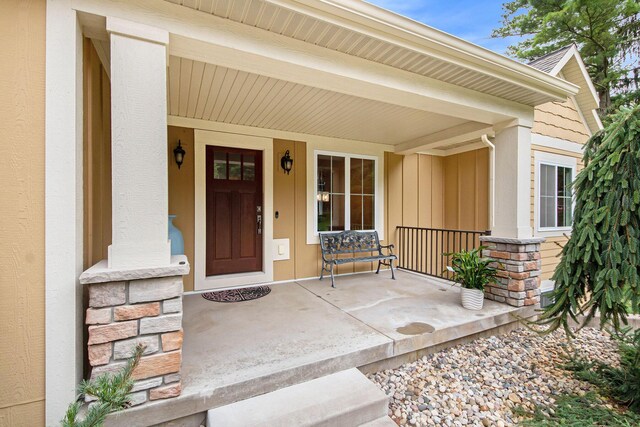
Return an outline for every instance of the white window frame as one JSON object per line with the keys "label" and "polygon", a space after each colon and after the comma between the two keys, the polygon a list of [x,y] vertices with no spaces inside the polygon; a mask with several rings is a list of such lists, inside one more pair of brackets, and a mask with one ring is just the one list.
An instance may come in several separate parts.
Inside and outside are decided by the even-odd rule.
{"label": "white window frame", "polygon": [[[350,229],[350,195],[351,197],[350,183],[351,179],[350,168],[351,159],[359,159],[372,160],[374,163],[375,178],[374,187],[374,222],[378,225],[378,207],[379,187],[378,157],[369,155],[346,153],[318,150],[314,150],[314,166],[313,170],[314,176],[314,191],[313,198],[316,200],[318,184],[318,156],[324,155],[325,156],[339,157],[344,159],[345,171],[345,188],[344,192],[345,202],[344,222],[345,226],[345,231]],[[314,236],[318,236],[320,232],[318,229],[318,204],[317,200],[314,204],[314,215],[313,226]],[[324,233],[337,233],[341,231],[321,231]],[[375,231],[373,230],[358,230],[361,231]]]}
{"label": "white window frame", "polygon": [[[577,159],[574,157],[536,151],[535,154],[535,173],[534,222],[535,226],[534,229],[537,236],[559,236],[570,233],[572,225],[560,227],[542,227],[540,224],[540,207],[541,187],[540,183],[541,173],[541,166],[544,165],[567,168],[571,169],[572,173],[572,182],[575,181],[577,168]],[[572,199],[572,223],[575,210],[575,199]],[[557,172],[555,175],[557,181]],[[556,204],[557,202],[557,194],[556,196]]]}

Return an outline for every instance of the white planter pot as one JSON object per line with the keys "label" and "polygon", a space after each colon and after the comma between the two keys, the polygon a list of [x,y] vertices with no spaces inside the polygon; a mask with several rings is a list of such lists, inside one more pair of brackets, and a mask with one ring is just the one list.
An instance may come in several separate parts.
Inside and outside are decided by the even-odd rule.
{"label": "white planter pot", "polygon": [[480,290],[474,289],[461,288],[461,296],[462,306],[467,309],[472,310],[478,310],[482,309],[484,300],[484,291]]}

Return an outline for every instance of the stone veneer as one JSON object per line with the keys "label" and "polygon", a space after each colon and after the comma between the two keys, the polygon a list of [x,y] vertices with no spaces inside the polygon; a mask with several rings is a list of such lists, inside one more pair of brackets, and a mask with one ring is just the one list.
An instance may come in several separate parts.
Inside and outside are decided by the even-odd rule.
{"label": "stone veneer", "polygon": [[[188,274],[189,266],[184,257],[173,257],[174,268],[132,270],[117,272],[107,271],[104,264],[93,267],[81,276],[80,281],[88,286],[89,302],[85,322],[88,327],[88,359],[91,366],[91,378],[120,370],[132,354],[137,344],[143,344],[145,349],[139,364],[133,373],[134,385],[131,396],[132,406],[155,400],[180,396],[181,390],[181,369],[183,336],[182,323],[182,302],[183,286],[182,275]],[[173,274],[169,276],[152,277],[158,275]]]}
{"label": "stone veneer", "polygon": [[483,235],[480,239],[483,245],[488,247],[483,252],[483,256],[498,260],[491,265],[498,270],[498,279],[496,283],[492,283],[485,288],[485,298],[517,307],[538,305],[540,302],[541,264],[540,248],[544,238],[521,239],[503,238]]}

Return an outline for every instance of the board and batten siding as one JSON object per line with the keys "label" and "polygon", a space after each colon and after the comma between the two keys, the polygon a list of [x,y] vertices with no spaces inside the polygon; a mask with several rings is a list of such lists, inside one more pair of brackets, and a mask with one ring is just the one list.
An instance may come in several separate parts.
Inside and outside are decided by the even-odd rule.
{"label": "board and batten siding", "polygon": [[[386,243],[394,243],[396,239],[396,226],[403,225],[442,228],[456,228],[482,230],[488,229],[488,150],[482,149],[445,158],[419,154],[404,156],[386,152],[384,159],[384,218]],[[307,178],[307,147],[305,141],[294,141],[275,138],[273,142],[274,162],[273,195],[273,208],[280,216],[274,220],[273,233],[275,239],[290,239],[290,260],[274,261],[274,281],[281,281],[317,277],[321,269],[321,256],[319,245],[307,243],[307,215],[312,214],[308,212],[306,188]],[[192,261],[194,253],[193,194],[193,129],[170,126],[168,134],[168,155],[172,156],[172,151],[179,138],[188,155],[179,171],[174,162],[169,161],[169,211],[177,216],[174,224],[182,231],[185,241],[185,254]],[[375,268],[372,262],[338,265],[337,274],[369,271]],[[280,159],[288,149],[295,164],[290,174],[283,174],[280,165]],[[191,274],[185,278],[185,291],[193,290],[193,279]]]}
{"label": "board and batten siding", "polygon": [[[590,138],[590,132],[582,120],[573,100],[569,99],[564,102],[552,102],[544,104],[535,108],[534,117],[534,125],[532,129],[532,133],[577,143],[582,145]],[[546,240],[541,246],[542,272],[542,280],[550,280],[560,260],[559,256],[568,239],[563,233],[553,236],[545,236]],[[576,174],[583,168],[582,154],[565,150],[533,144],[531,154],[531,226],[536,227],[535,208],[535,199],[536,195],[535,182],[535,152],[541,152],[554,154],[576,158]]]}
{"label": "board and batten siding", "polygon": [[0,300],[0,376],[2,384],[0,388],[0,426],[26,426],[45,425],[45,240],[44,236],[45,206],[45,1],[3,0],[0,18],[0,51],[3,57],[0,66],[0,124],[5,140],[4,158],[0,172],[1,189],[0,218],[0,285],[2,293]]}
{"label": "board and batten siding", "polygon": [[85,37],[83,41],[83,113],[84,119],[83,134],[83,177],[85,184],[83,188],[83,197],[84,209],[83,222],[84,268],[87,269],[102,260],[107,258],[108,247],[111,243],[112,212],[111,173],[111,121],[110,82],[106,72],[91,41]]}

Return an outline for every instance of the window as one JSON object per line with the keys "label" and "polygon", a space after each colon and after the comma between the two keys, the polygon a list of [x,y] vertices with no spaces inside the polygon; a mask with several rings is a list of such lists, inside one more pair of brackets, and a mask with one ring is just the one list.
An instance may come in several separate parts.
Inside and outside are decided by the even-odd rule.
{"label": "window", "polygon": [[375,212],[376,200],[376,159],[363,156],[357,156],[316,153],[316,231],[375,230],[376,216]]}
{"label": "window", "polygon": [[255,154],[245,154],[229,152],[228,151],[215,151],[213,159],[214,164],[213,171],[215,180],[231,180],[254,181],[255,177]]}
{"label": "window", "polygon": [[571,184],[573,177],[573,168],[560,166],[549,164],[540,163],[539,178],[539,229],[552,228],[567,228],[571,226],[573,212]]}

